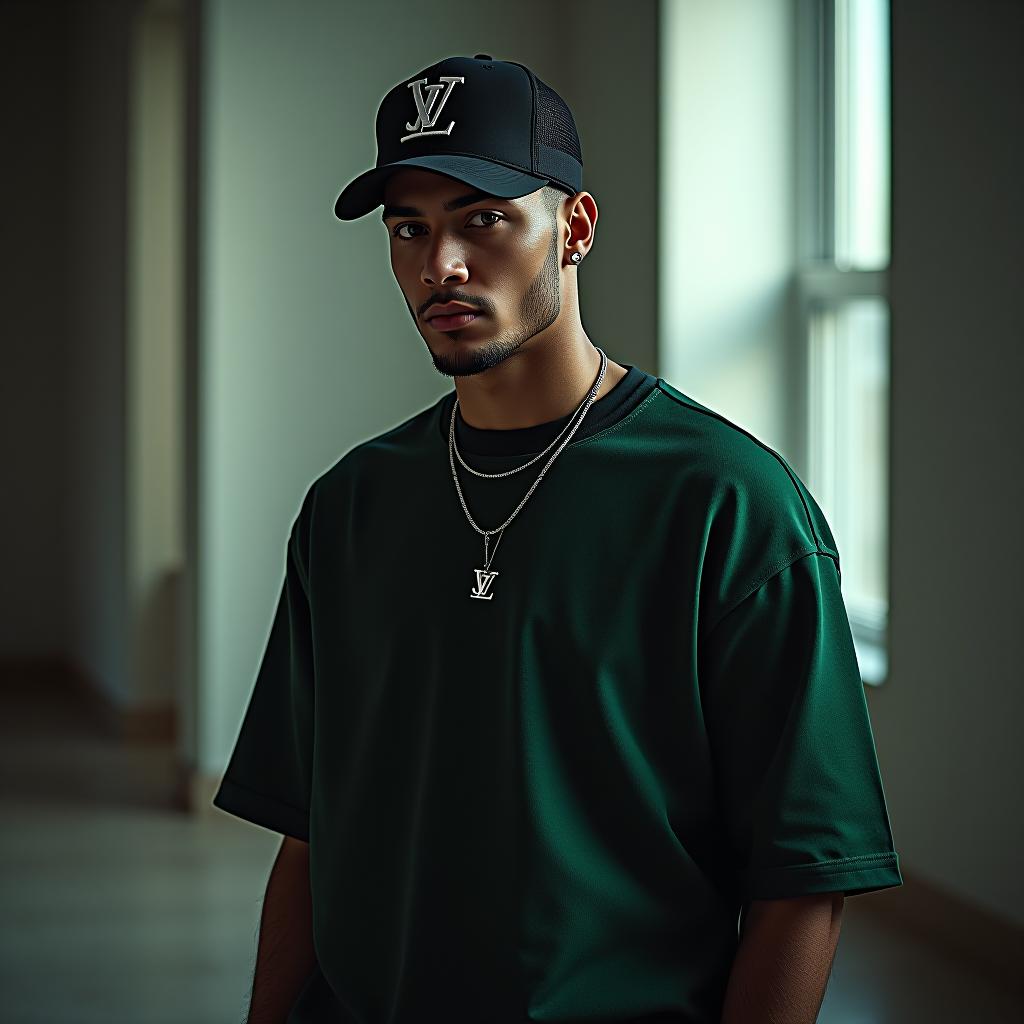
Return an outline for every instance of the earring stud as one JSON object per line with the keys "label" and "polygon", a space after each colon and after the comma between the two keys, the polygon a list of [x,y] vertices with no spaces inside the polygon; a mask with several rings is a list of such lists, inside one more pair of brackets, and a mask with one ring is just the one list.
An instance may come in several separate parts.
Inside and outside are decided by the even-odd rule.
{"label": "earring stud", "polygon": [[572,253],[570,258],[573,262],[578,264],[582,259],[582,253],[577,251]]}

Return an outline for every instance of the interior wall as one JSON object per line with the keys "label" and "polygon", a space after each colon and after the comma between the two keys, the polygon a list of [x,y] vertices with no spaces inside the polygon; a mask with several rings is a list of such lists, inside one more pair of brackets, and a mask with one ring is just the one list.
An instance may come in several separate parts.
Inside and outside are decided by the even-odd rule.
{"label": "interior wall", "polygon": [[114,704],[131,700],[133,682],[128,663],[127,626],[129,615],[127,582],[126,403],[126,318],[128,127],[133,2],[108,0],[101,4],[67,4],[71,45],[68,63],[68,107],[69,157],[63,172],[68,232],[67,253],[70,268],[67,292],[66,370],[70,384],[66,444],[69,493],[64,529],[71,542],[65,591],[70,609],[68,657]]}
{"label": "interior wall", "polygon": [[[1014,130],[1024,89],[1024,7],[1009,0],[975,4],[893,2],[892,47],[891,473],[889,675],[884,687],[868,687],[867,696],[897,847],[908,872],[1019,924],[1024,922],[1024,888],[1014,867],[1023,832],[1013,788],[1024,759],[1017,735],[1024,704],[1020,589],[1009,566],[1021,565],[1020,517],[1024,439],[1018,391],[1024,375],[1024,319],[1018,298],[1019,227],[1024,221],[1022,140]],[[783,282],[792,269],[793,172],[788,103],[794,69],[786,1],[691,2],[665,3],[662,180],[662,373],[682,390],[718,409],[785,453],[791,448],[780,376],[785,366],[786,300]],[[998,538],[979,551],[979,522],[997,524]]]}
{"label": "interior wall", "polygon": [[662,375],[686,394],[726,415],[785,455],[792,455],[795,438],[788,413],[786,375],[788,340],[792,333],[792,274],[796,256],[794,80],[796,75],[793,0],[689,0],[664,3],[661,37],[661,185],[657,203],[640,204],[660,225],[657,271],[660,276],[660,354]]}
{"label": "interior wall", "polygon": [[1024,314],[1020,300],[1020,230],[1024,222],[1024,140],[1018,127],[1024,90],[1024,6],[1014,0],[986,0],[976,3],[893,2],[892,313],[890,680],[871,695],[871,708],[898,850],[914,871],[969,901],[1024,925],[1024,886],[1018,866],[1024,839],[1018,782],[1024,775],[1020,723],[1024,717],[1022,599],[1016,571],[1024,562],[1024,543],[1019,526],[1024,499],[1021,383],[1024,379]]}
{"label": "interior wall", "polygon": [[174,2],[146,0],[138,6],[134,24],[129,149],[127,396],[128,591],[131,618],[130,663],[135,705],[161,707],[178,699],[178,611],[180,570],[184,560],[183,493],[182,319],[183,135],[183,47],[181,18]]}
{"label": "interior wall", "polygon": [[[8,585],[1,589],[0,656],[6,661],[56,664],[84,678],[114,710],[174,700],[176,599],[166,581],[175,579],[183,558],[180,519],[180,391],[171,379],[181,343],[168,344],[182,301],[159,291],[180,269],[181,247],[170,243],[182,217],[169,203],[183,170],[161,149],[181,85],[172,80],[178,48],[150,24],[149,45],[136,52],[139,13],[155,1],[105,0],[101,4],[12,2],[4,6],[4,30],[16,42],[3,61],[4,129],[18,142],[5,151],[6,215],[3,398],[0,409],[7,484],[1,509]],[[174,0],[155,0],[156,5],[171,10]]]}
{"label": "interior wall", "polygon": [[[638,0],[626,11],[617,0],[563,0],[557,6],[561,21],[550,25],[556,38],[552,57],[547,62],[551,79],[538,72],[569,104],[576,120],[584,157],[584,189],[593,194],[598,206],[595,243],[578,271],[581,319],[588,336],[620,364],[629,363],[655,375],[659,375],[657,244],[664,222],[658,205],[660,92],[659,7],[657,0]],[[542,25],[552,5],[548,4],[539,18]]]}
{"label": "interior wall", "polygon": [[184,159],[183,142],[184,61],[181,16],[175,2],[147,0],[139,6],[134,23],[129,151],[129,227],[127,365],[127,473],[131,667],[135,705],[161,707],[176,700],[178,690],[180,573],[185,558],[183,470],[183,214]]}
{"label": "interior wall", "polygon": [[19,43],[6,46],[0,69],[0,119],[4,127],[3,181],[4,185],[3,243],[0,252],[4,288],[2,340],[0,344],[0,450],[3,468],[3,499],[0,503],[0,534],[3,538],[3,584],[0,588],[0,657],[9,662],[60,657],[69,646],[75,609],[68,590],[67,562],[71,551],[69,524],[64,518],[70,497],[68,434],[70,375],[67,368],[69,317],[65,302],[68,286],[68,212],[74,207],[67,171],[69,144],[66,130],[69,79],[67,18],[62,10],[38,4],[12,3],[3,7],[4,36]]}
{"label": "interior wall", "polygon": [[[603,54],[616,47],[612,28],[580,27],[582,5],[564,5],[547,44],[524,26],[552,18],[546,8],[508,24],[457,4],[424,22],[410,3],[395,16],[419,27],[391,42],[385,62],[369,14],[319,3],[297,20],[276,4],[190,3],[196,59],[208,95],[202,164],[188,165],[190,205],[202,200],[204,231],[186,245],[194,253],[187,304],[194,359],[201,330],[203,365],[189,364],[188,472],[196,474],[193,535],[202,538],[196,623],[203,636],[195,721],[203,720],[202,769],[222,772],[266,635],[288,527],[306,484],[352,444],[403,419],[449,389],[418,346],[373,221],[335,222],[330,207],[340,185],[372,163],[375,105],[400,72],[452,52],[520,56],[556,87],[573,67],[570,87],[606,235],[615,218],[637,219],[628,176],[611,167],[617,155],[604,101],[613,86],[589,49],[567,58],[563,32],[574,27]],[[1021,602],[1013,569],[1021,563],[1022,437],[1020,406],[1024,329],[1017,285],[1024,163],[1020,133],[1011,131],[1022,94],[1023,7],[1010,0],[974,4],[894,3],[893,51],[892,471],[890,681],[867,695],[898,849],[910,870],[1019,923],[1024,922],[1024,897],[1015,864],[1022,838],[1015,784],[1021,773]],[[0,642],[3,656],[65,654],[114,696],[131,693],[126,663],[126,211],[131,2],[91,5],[7,4],[4,24],[19,38],[3,64],[5,123],[19,143],[6,151],[5,174],[18,201],[7,205],[1,432],[7,458],[0,524],[7,539]],[[653,299],[648,268],[658,259],[635,223],[620,225],[618,237],[638,247],[616,260],[620,245],[607,247],[606,276],[581,278],[583,317],[596,292],[594,330],[610,325],[609,355],[644,366],[645,340],[610,295]],[[646,73],[619,74],[623,110],[653,105]],[[619,68],[642,65],[648,31],[629,30]],[[654,151],[641,118],[634,151]],[[686,365],[662,371],[686,392]],[[198,103],[202,85],[190,80],[189,104]],[[982,522],[997,534],[979,541]]]}
{"label": "interior wall", "polygon": [[197,642],[197,767],[202,774],[219,775],[227,761],[265,643],[283,567],[287,532],[309,483],[355,444],[406,419],[451,389],[454,382],[435,371],[391,272],[386,233],[377,215],[342,223],[333,216],[333,203],[341,187],[375,161],[374,118],[382,96],[404,76],[447,55],[480,53],[522,61],[575,105],[584,153],[584,183],[601,205],[596,249],[579,273],[583,322],[613,359],[654,371],[654,222],[636,217],[633,179],[622,170],[622,142],[607,135],[608,118],[621,114],[629,125],[644,187],[653,179],[655,74],[644,70],[608,81],[607,60],[642,69],[652,62],[656,4],[638,5],[636,23],[616,36],[611,25],[625,25],[611,3],[522,4],[511,19],[506,5],[448,2],[429,10],[407,0],[389,5],[389,19],[415,29],[381,37],[376,8],[309,1],[297,19],[289,6],[267,0],[239,3],[209,0],[203,20],[198,402],[199,406]]}

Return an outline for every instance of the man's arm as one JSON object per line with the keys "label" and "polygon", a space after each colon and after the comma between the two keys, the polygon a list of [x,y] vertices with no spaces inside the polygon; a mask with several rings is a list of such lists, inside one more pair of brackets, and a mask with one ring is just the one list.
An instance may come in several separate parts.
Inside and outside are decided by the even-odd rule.
{"label": "man's arm", "polygon": [[829,892],[795,898],[751,901],[744,919],[739,945],[728,982],[721,1024],[815,1024],[822,1003],[838,941],[844,897],[842,893]]}
{"label": "man's arm", "polygon": [[268,880],[261,918],[257,957],[250,1006],[246,1024],[282,1024],[314,968],[316,961],[312,932],[312,904],[309,869],[309,844],[285,835]]}

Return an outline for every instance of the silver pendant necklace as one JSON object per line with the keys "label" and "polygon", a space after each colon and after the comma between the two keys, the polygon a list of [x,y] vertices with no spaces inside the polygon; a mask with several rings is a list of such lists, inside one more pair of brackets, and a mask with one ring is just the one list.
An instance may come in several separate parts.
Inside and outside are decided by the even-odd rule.
{"label": "silver pendant necklace", "polygon": [[[607,365],[607,357],[603,350],[598,348],[601,358],[600,368],[596,379],[585,400],[572,415],[568,423],[545,450],[526,463],[514,469],[499,473],[483,473],[468,466],[458,451],[455,441],[455,419],[458,406],[457,394],[451,414],[449,437],[449,457],[453,479],[460,502],[470,524],[484,539],[484,568],[474,568],[475,584],[469,593],[472,599],[493,600],[493,583],[499,572],[491,570],[491,565],[503,532],[526,503],[554,461],[568,443],[582,422],[600,389],[604,379]],[[479,477],[491,478],[506,477],[526,468],[541,458],[555,445],[567,429],[568,434],[541,470],[538,476],[509,518],[500,526],[491,530],[480,529],[470,513],[458,479],[454,459],[456,455],[465,469]],[[493,552],[489,551],[489,537],[494,534],[499,535]],[[580,413],[579,417],[573,422],[573,417]]]}

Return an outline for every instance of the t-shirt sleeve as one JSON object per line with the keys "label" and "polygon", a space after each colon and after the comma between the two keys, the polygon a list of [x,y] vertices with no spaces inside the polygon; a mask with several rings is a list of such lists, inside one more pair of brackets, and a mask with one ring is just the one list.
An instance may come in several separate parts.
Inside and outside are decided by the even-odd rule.
{"label": "t-shirt sleeve", "polygon": [[728,611],[702,641],[699,659],[701,697],[734,882],[742,902],[838,891],[850,896],[902,885],[863,687],[835,559],[820,550],[795,558]]}
{"label": "t-shirt sleeve", "polygon": [[308,575],[304,569],[302,515],[293,524],[286,548],[285,572],[265,649],[231,757],[213,802],[214,806],[266,828],[308,842],[313,738],[314,679]]}

